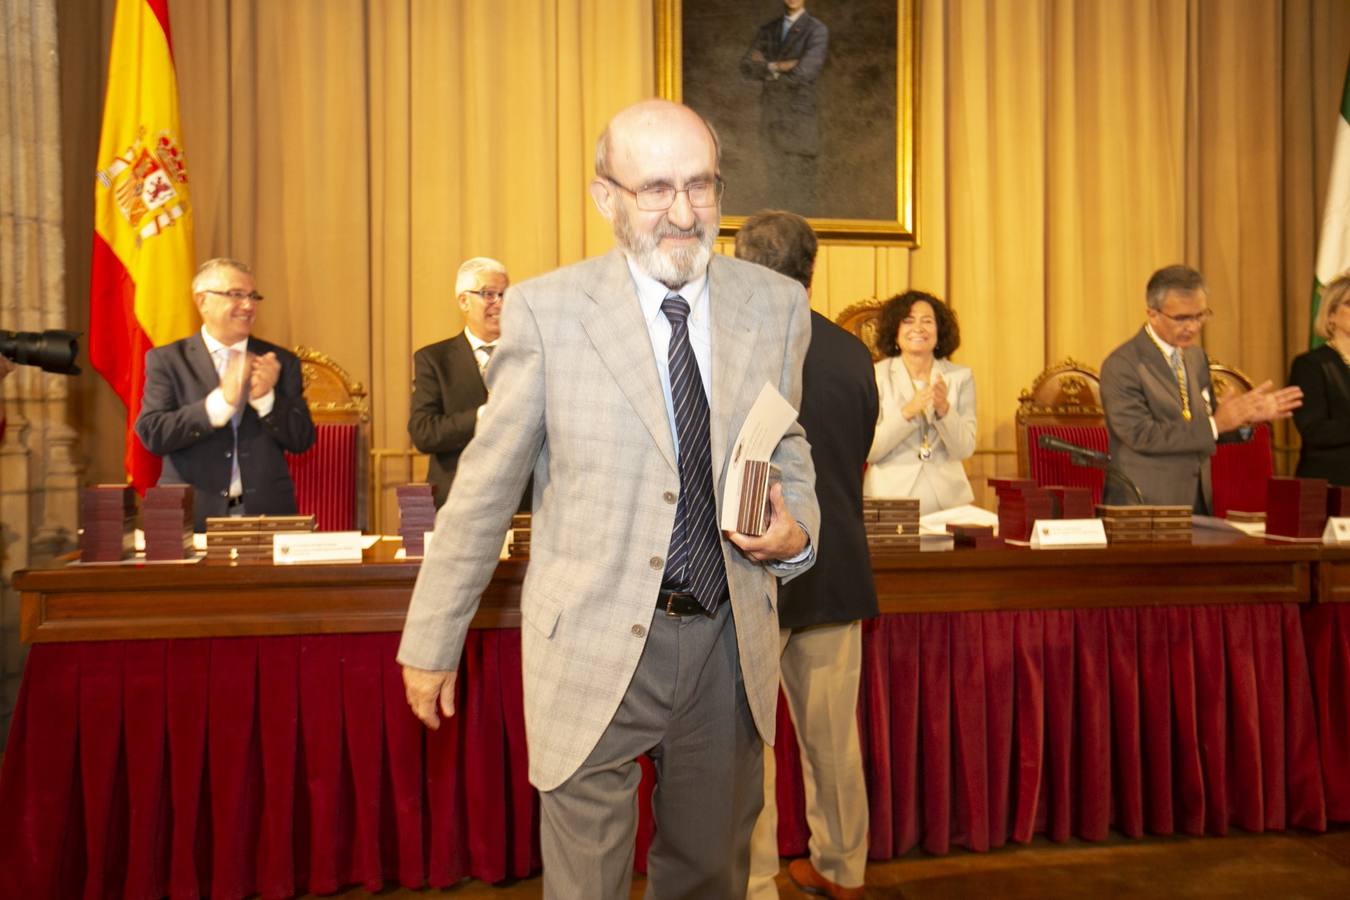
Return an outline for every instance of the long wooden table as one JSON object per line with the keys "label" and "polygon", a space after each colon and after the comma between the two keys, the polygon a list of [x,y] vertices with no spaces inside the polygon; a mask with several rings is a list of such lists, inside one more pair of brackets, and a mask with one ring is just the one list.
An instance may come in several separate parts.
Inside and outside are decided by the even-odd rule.
{"label": "long wooden table", "polygon": [[[0,826],[15,838],[0,846],[0,896],[238,896],[328,892],[350,883],[450,886],[467,874],[492,882],[537,870],[536,797],[526,781],[517,603],[527,564],[503,560],[486,594],[465,650],[455,718],[429,733],[406,710],[394,652],[417,567],[381,542],[359,566],[77,565],[20,572],[23,639],[33,643],[0,779]],[[891,858],[911,850],[985,849],[1034,836],[1101,838],[1112,828],[1129,835],[1323,827],[1350,815],[1350,551],[1198,535],[1196,544],[1051,551],[1006,550],[913,553],[873,559],[883,616],[866,624],[859,717],[869,789],[871,857]],[[804,853],[807,837],[792,722],[779,704],[780,850]],[[644,818],[638,859],[651,835]]]}
{"label": "long wooden table", "polygon": [[[418,562],[395,559],[397,542],[380,542],[366,552],[364,564],[295,566],[144,563],[77,565],[21,571],[13,583],[22,592],[21,639],[28,643],[162,638],[401,632]],[[1350,600],[1350,552],[1325,550],[1318,545],[1228,539],[1199,532],[1196,544],[1120,546],[1091,550],[1004,550],[909,553],[874,556],[875,579],[883,614],[1231,603],[1300,603],[1315,599],[1313,567],[1330,552],[1337,561],[1323,565],[1332,599]],[[519,628],[519,594],[526,567],[524,560],[502,560],[472,623],[479,628]]]}

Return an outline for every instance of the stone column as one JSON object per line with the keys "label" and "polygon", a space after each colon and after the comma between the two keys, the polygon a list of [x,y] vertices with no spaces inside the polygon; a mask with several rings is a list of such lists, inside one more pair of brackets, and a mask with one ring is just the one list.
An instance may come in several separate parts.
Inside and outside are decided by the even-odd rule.
{"label": "stone column", "polygon": [[[56,0],[0,0],[0,169],[0,329],[31,332],[67,327],[64,220],[61,154],[61,109]],[[0,592],[0,731],[6,733],[26,654],[18,635],[18,597],[10,585],[14,571],[46,562],[75,546],[80,474],[68,378],[23,366],[0,385],[6,428],[0,447]]]}

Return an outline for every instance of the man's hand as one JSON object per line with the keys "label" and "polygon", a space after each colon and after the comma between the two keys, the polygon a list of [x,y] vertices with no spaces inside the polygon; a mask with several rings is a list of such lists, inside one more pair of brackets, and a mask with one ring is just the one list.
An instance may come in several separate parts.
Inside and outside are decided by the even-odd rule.
{"label": "man's hand", "polygon": [[784,73],[789,72],[796,68],[799,60],[793,59],[791,60],[779,60],[776,64],[776,70],[780,73]]}
{"label": "man's hand", "polygon": [[1214,415],[1215,426],[1220,433],[1231,431],[1245,425],[1255,424],[1289,417],[1293,410],[1302,406],[1302,390],[1297,385],[1276,389],[1271,381],[1267,380],[1250,391],[1226,400],[1219,405]]}
{"label": "man's hand", "polygon": [[18,367],[17,365],[6,357],[0,355],[0,380],[2,380]]}
{"label": "man's hand", "polygon": [[222,376],[220,384],[223,396],[230,407],[238,409],[242,397],[247,396],[249,388],[250,364],[250,355],[230,350],[230,359]]}
{"label": "man's hand", "polygon": [[251,387],[249,396],[251,400],[259,400],[273,390],[279,378],[281,366],[275,352],[269,352],[261,356],[250,355],[251,369]]}
{"label": "man's hand", "polygon": [[749,59],[753,62],[758,63],[763,63],[766,59],[762,51],[756,49],[751,52]]}
{"label": "man's hand", "polygon": [[447,670],[425,670],[405,665],[402,667],[406,698],[413,713],[430,729],[436,730],[441,722],[438,712],[448,718],[454,716],[454,695],[456,672]]}
{"label": "man's hand", "polygon": [[805,549],[807,537],[804,530],[790,513],[783,497],[781,485],[776,483],[771,486],[769,496],[771,510],[769,526],[763,535],[756,537],[730,531],[727,536],[749,559],[760,562],[793,558]]}

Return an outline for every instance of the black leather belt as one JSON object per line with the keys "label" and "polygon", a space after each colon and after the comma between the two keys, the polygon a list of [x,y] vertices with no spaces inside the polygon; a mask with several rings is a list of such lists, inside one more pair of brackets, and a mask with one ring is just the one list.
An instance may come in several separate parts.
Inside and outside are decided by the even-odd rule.
{"label": "black leather belt", "polygon": [[668,589],[663,587],[659,591],[656,604],[656,608],[668,616],[675,617],[694,615],[710,615],[706,609],[700,605],[692,592]]}

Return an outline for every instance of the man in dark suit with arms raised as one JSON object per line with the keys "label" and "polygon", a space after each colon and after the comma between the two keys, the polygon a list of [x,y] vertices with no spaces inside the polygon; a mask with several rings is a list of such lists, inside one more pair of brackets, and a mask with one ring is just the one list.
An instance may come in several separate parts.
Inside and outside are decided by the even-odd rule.
{"label": "man in dark suit with arms raised", "polygon": [[261,300],[249,267],[235,259],[219,258],[204,262],[193,279],[192,292],[203,322],[201,332],[147,352],[143,402],[134,429],[147,449],[165,459],[159,483],[193,485],[195,528],[202,532],[208,516],[296,514],[294,486],[285,461],[285,452],[302,453],[315,442],[315,429],[305,400],[299,360],[293,353],[250,335]]}

